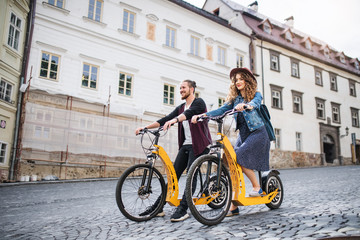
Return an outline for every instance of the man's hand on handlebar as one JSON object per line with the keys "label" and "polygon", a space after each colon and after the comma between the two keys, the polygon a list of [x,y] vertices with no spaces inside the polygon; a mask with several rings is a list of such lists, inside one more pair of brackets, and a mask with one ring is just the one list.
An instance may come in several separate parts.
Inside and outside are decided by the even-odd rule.
{"label": "man's hand on handlebar", "polygon": [[135,133],[137,136],[140,132],[141,131],[145,128],[144,127],[140,127],[135,130]]}
{"label": "man's hand on handlebar", "polygon": [[200,114],[198,115],[194,115],[191,120],[191,123],[196,124],[197,123],[199,118],[207,115],[205,114]]}

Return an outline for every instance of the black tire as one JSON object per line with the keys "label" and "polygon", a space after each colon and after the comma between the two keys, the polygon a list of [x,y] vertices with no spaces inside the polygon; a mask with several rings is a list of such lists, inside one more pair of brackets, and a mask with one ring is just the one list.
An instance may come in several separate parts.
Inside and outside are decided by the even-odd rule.
{"label": "black tire", "polygon": [[278,193],[275,197],[270,203],[269,203],[265,205],[271,209],[278,209],[282,203],[284,195],[284,191],[281,179],[280,178],[276,173],[272,173],[272,171],[267,177],[265,188],[265,192],[268,193],[270,193],[278,189],[279,192]]}
{"label": "black tire", "polygon": [[[162,208],[165,202],[166,192],[165,182],[161,173],[157,169],[146,164],[138,164],[127,169],[121,176],[118,181],[116,189],[116,201],[119,209],[123,215],[129,219],[137,222],[146,221],[157,215]],[[146,192],[144,190],[148,182],[151,168],[153,169],[152,174],[150,191]],[[139,215],[154,205],[157,207],[154,210],[143,216]],[[160,204],[154,204],[160,198]]]}
{"label": "black tire", "polygon": [[229,173],[223,164],[221,170],[220,189],[219,196],[212,203],[200,205],[195,205],[193,199],[210,196],[213,193],[217,192],[217,190],[214,178],[216,179],[219,160],[215,155],[204,155],[195,160],[191,166],[187,175],[186,186],[185,191],[187,203],[192,214],[200,223],[207,225],[214,225],[220,223],[225,217],[229,210],[232,198],[232,192],[231,179]]}

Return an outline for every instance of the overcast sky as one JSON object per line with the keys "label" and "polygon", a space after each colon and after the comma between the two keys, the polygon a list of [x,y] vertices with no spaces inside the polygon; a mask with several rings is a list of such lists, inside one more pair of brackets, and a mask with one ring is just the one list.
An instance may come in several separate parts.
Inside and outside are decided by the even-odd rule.
{"label": "overcast sky", "polygon": [[[257,0],[259,7],[258,12],[282,23],[285,19],[293,15],[294,19],[294,28],[327,43],[330,46],[338,51],[343,51],[347,56],[360,59],[360,0],[274,0]],[[184,0],[200,8],[201,9],[206,0]],[[231,0],[244,6],[247,6],[255,0]]]}

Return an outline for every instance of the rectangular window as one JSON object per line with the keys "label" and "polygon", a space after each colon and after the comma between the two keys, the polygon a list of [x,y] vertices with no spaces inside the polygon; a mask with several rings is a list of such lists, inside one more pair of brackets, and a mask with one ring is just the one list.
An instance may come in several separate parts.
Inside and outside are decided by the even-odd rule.
{"label": "rectangular window", "polygon": [[119,79],[119,87],[118,92],[120,95],[131,96],[132,94],[132,85],[133,75],[128,74],[120,72]]}
{"label": "rectangular window", "polygon": [[0,99],[11,103],[11,101],[13,85],[9,83],[8,82],[1,79],[0,82]]}
{"label": "rectangular window", "polygon": [[270,66],[271,70],[280,71],[279,60],[279,53],[270,51]]}
{"label": "rectangular window", "polygon": [[340,104],[335,103],[331,103],[332,109],[332,119],[334,123],[340,123]]}
{"label": "rectangular window", "polygon": [[60,8],[64,8],[64,0],[48,0],[48,3],[52,5]]}
{"label": "rectangular window", "polygon": [[134,33],[135,17],[135,13],[131,12],[127,10],[124,10],[123,15],[123,30],[130,33]]}
{"label": "rectangular window", "polygon": [[169,105],[174,105],[175,101],[174,100],[175,93],[174,95],[175,88],[174,86],[166,84],[164,84],[163,101],[164,104]]}
{"label": "rectangular window", "polygon": [[316,106],[317,118],[320,119],[325,119],[325,100],[317,98],[316,99]]}
{"label": "rectangular window", "polygon": [[200,92],[197,92],[197,90],[194,94],[195,98],[199,98],[200,96]]}
{"label": "rectangular window", "polygon": [[84,63],[83,67],[82,82],[82,86],[85,87],[95,89],[97,88],[98,74],[99,68],[100,67],[89,64]]}
{"label": "rectangular window", "polygon": [[330,86],[331,90],[336,91],[337,91],[337,79],[336,74],[330,73]]}
{"label": "rectangular window", "polygon": [[275,142],[275,147],[276,149],[280,149],[281,147],[281,130],[279,129],[274,128],[276,129],[274,129],[275,135],[275,139],[276,137]]}
{"label": "rectangular window", "polygon": [[226,55],[226,51],[225,48],[218,46],[218,62],[219,64],[224,65],[226,64],[225,59]]}
{"label": "rectangular window", "polygon": [[57,80],[58,74],[58,70],[60,57],[51,53],[43,52],[42,55],[40,73],[40,77],[46,78],[52,80]]}
{"label": "rectangular window", "polygon": [[224,106],[223,105],[225,102],[225,98],[223,98],[219,97],[218,100],[218,107]]}
{"label": "rectangular window", "polygon": [[49,139],[50,137],[50,129],[49,127],[35,126],[35,129],[34,136],[37,138]]}
{"label": "rectangular window", "polygon": [[352,96],[356,97],[356,85],[355,81],[351,80],[349,80],[349,90],[350,96]]}
{"label": "rectangular window", "polygon": [[191,35],[190,44],[191,44],[190,48],[190,52],[192,55],[199,56],[199,47],[200,39],[196,37],[192,36]]}
{"label": "rectangular window", "polygon": [[296,151],[302,151],[302,134],[300,132],[296,132]]}
{"label": "rectangular window", "polygon": [[359,109],[351,108],[352,125],[354,127],[359,127]]}
{"label": "rectangular window", "polygon": [[272,103],[272,107],[275,108],[282,109],[282,87],[277,86],[273,85],[270,85],[271,89]]}
{"label": "rectangular window", "polygon": [[103,1],[101,0],[89,0],[88,18],[99,22],[101,21],[102,9],[103,5]]}
{"label": "rectangular window", "polygon": [[244,56],[240,54],[237,54],[236,57],[236,67],[238,68],[242,68],[243,66]]}
{"label": "rectangular window", "polygon": [[5,163],[6,158],[7,144],[6,144],[2,142],[0,142],[0,163]]}
{"label": "rectangular window", "polygon": [[92,133],[90,133],[91,129],[95,128],[94,127],[94,120],[89,118],[81,118],[79,122],[79,128],[81,129],[78,135],[79,142],[84,143],[92,143]]}
{"label": "rectangular window", "polygon": [[322,75],[322,71],[319,69],[315,69],[315,84],[321,86],[323,86]]}
{"label": "rectangular window", "polygon": [[297,60],[291,59],[291,76],[299,78],[300,77],[299,70],[299,61]]}
{"label": "rectangular window", "polygon": [[175,48],[176,31],[177,30],[168,26],[166,28],[166,46],[170,47]]}
{"label": "rectangular window", "polygon": [[293,102],[293,112],[296,113],[303,113],[302,101],[302,97],[303,93],[295,91],[292,90]]}
{"label": "rectangular window", "polygon": [[8,45],[16,50],[18,50],[20,38],[21,28],[21,20],[13,13],[11,13],[9,28],[8,39]]}

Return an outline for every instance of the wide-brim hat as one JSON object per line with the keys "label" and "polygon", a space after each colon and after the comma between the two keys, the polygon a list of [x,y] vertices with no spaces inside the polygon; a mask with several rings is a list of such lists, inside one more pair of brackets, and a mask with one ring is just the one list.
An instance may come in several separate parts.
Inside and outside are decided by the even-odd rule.
{"label": "wide-brim hat", "polygon": [[255,82],[257,82],[256,78],[255,77],[251,71],[249,69],[245,68],[235,68],[231,70],[230,75],[230,79],[232,79],[234,75],[235,75],[240,72],[242,72],[246,73],[252,77]]}

